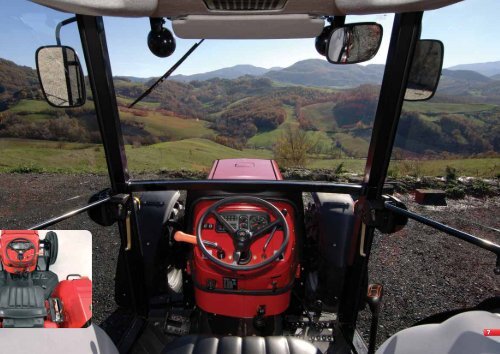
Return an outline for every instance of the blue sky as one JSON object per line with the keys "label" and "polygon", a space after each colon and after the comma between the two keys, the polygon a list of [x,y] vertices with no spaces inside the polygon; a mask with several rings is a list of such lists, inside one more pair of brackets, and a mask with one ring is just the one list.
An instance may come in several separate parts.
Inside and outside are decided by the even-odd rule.
{"label": "blue sky", "polygon": [[[424,16],[422,38],[434,38],[442,40],[445,45],[445,67],[466,63],[500,61],[500,44],[497,37],[500,32],[499,18],[500,8],[500,0],[467,0],[447,8],[428,12]],[[229,41],[205,41],[178,70],[175,74],[190,74],[209,71],[239,64],[249,64],[269,68],[275,66],[286,67],[300,60],[312,58],[323,58],[315,52],[313,38],[299,40]],[[54,29],[58,22],[71,16],[22,0],[0,0],[0,57],[9,59],[19,64],[34,67],[34,54],[37,47],[55,43]],[[169,58],[158,58],[151,54],[146,43],[146,38],[150,28],[148,18],[138,19],[105,18],[106,31],[113,72],[114,75],[128,75],[147,77],[160,75],[188,50],[195,41],[178,39],[176,52]],[[379,15],[375,16],[349,16],[347,22],[374,21],[383,24],[385,33],[381,49],[378,55],[369,63],[384,63],[394,15]],[[82,53],[75,23],[62,28],[62,43],[71,46]]]}

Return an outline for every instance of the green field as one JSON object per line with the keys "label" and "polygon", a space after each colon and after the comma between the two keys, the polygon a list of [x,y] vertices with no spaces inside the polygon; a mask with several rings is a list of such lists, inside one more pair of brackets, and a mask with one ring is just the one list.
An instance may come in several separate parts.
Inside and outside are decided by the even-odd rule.
{"label": "green field", "polygon": [[132,121],[144,123],[146,131],[155,136],[160,137],[167,137],[172,140],[180,140],[188,138],[206,138],[214,135],[214,131],[208,127],[209,123],[205,121],[196,119],[186,119],[170,116],[166,116],[158,112],[149,111],[145,117],[141,116],[136,116],[129,112],[120,112],[120,117],[122,121]]}
{"label": "green field", "polygon": [[106,167],[104,155],[102,146],[92,144],[72,143],[22,139],[0,139],[0,171],[8,171],[23,170],[27,171],[72,172],[105,172]]}
{"label": "green field", "polygon": [[[287,115],[285,122],[280,125],[277,129],[267,132],[260,133],[256,135],[249,139],[247,145],[253,148],[262,149],[266,149],[271,150],[273,146],[280,137],[285,129],[290,126],[293,127],[298,127],[299,123],[294,113],[293,108],[289,106],[285,106],[285,108]],[[307,133],[314,144],[318,146],[323,147],[327,149],[331,146],[332,142],[326,133],[321,131],[312,131]]]}
{"label": "green field", "polygon": [[410,102],[406,101],[404,104],[403,109],[407,111],[412,111],[422,113],[445,113],[449,114],[460,113],[471,113],[475,112],[488,111],[493,109],[497,107],[496,105],[488,104],[476,104],[448,103],[422,102]]}
{"label": "green field", "polygon": [[319,103],[306,106],[302,108],[302,113],[304,117],[310,119],[316,127],[320,130],[327,132],[333,131],[336,126],[336,123],[334,119],[332,110],[336,103],[330,102],[324,103]]}
{"label": "green field", "polygon": [[[106,166],[102,145],[19,139],[8,139],[2,138],[0,142],[0,171],[22,171],[69,172],[95,172],[102,173],[106,172]],[[173,170],[177,169],[200,170],[208,170],[214,160],[221,158],[239,158],[243,157],[266,158],[272,158],[271,153],[266,150],[245,150],[241,151],[229,148],[205,139],[192,138],[174,142],[166,142],[137,148],[127,145],[126,150],[129,168],[132,173],[147,172],[157,172],[163,169]]]}
{"label": "green field", "polygon": [[24,112],[34,112],[32,113],[40,112],[46,110],[55,110],[55,108],[52,108],[49,104],[42,100],[38,100],[22,99],[14,106],[8,109],[8,111],[13,113]]}
{"label": "green field", "polygon": [[[140,101],[133,107],[138,108],[145,108],[152,109],[159,108],[160,104],[160,102],[156,102]],[[126,105],[127,106],[133,102],[134,100],[129,98],[118,96],[117,95],[117,100],[118,104]]]}
{"label": "green field", "polygon": [[[0,142],[0,172],[42,172],[81,173],[85,172],[106,173],[106,167],[102,145],[19,139],[8,139],[2,138]],[[133,176],[138,173],[180,169],[208,171],[214,160],[228,158],[272,158],[272,153],[268,150],[254,150],[248,149],[241,151],[229,148],[205,139],[194,138],[173,142],[166,142],[137,148],[130,146],[126,146],[126,150],[129,168]],[[477,158],[475,159],[429,160],[415,160],[395,161],[391,162],[390,170],[397,170],[401,175],[438,176],[444,176],[446,166],[455,167],[458,175],[485,177],[494,177],[500,174],[500,158]],[[309,159],[307,168],[318,168],[335,169],[341,162],[345,171],[362,174],[366,163],[366,159]]]}

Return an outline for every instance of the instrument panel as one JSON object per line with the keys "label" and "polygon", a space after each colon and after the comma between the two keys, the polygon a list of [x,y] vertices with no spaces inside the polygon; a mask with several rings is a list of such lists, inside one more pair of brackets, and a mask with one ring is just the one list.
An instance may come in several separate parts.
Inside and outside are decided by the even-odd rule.
{"label": "instrument panel", "polygon": [[[236,230],[241,229],[245,229],[254,232],[264,227],[269,224],[270,218],[268,214],[264,212],[240,211],[242,212],[221,212],[220,215]],[[217,221],[215,228],[216,232],[220,233],[225,232],[224,227]]]}

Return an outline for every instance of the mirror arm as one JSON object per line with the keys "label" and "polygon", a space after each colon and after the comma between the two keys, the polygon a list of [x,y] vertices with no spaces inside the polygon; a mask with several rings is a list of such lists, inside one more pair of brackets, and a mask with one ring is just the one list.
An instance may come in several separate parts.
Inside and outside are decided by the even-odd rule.
{"label": "mirror arm", "polygon": [[394,205],[391,202],[387,201],[383,204],[385,208],[399,214],[404,215],[412,219],[453,236],[486,250],[492,252],[497,256],[496,265],[494,270],[495,274],[500,275],[500,245],[496,244],[492,242],[475,236],[456,229],[423,216],[398,207]]}
{"label": "mirror arm", "polygon": [[57,24],[55,32],[57,46],[61,46],[60,33],[61,27],[71,23],[76,22],[76,16],[75,16],[62,21]]}

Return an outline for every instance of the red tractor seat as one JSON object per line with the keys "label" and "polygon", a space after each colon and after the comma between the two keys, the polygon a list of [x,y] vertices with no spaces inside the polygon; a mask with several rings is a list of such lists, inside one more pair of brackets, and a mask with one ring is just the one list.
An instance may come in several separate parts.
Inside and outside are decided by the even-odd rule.
{"label": "red tractor seat", "polygon": [[179,338],[168,344],[162,352],[162,354],[321,354],[321,351],[309,342],[293,337],[276,336],[266,337],[249,336],[245,337],[234,336],[218,337],[194,335],[187,335]]}

